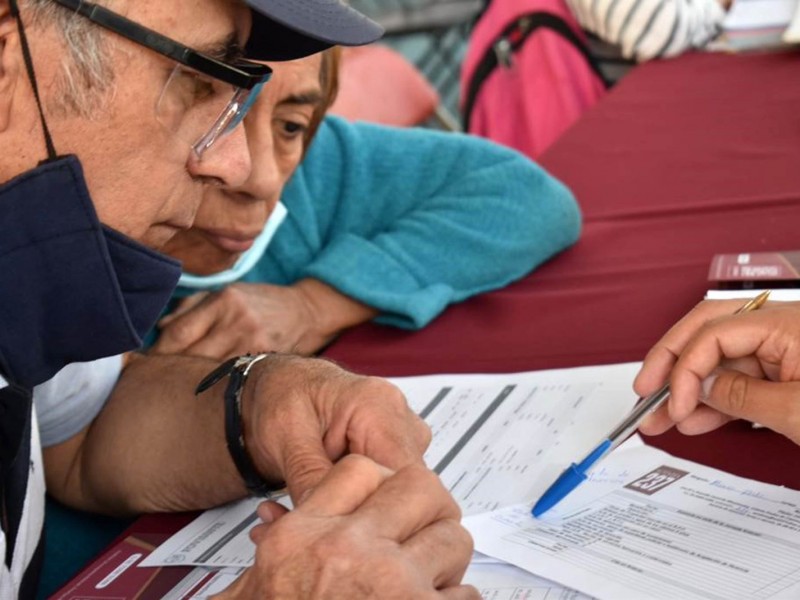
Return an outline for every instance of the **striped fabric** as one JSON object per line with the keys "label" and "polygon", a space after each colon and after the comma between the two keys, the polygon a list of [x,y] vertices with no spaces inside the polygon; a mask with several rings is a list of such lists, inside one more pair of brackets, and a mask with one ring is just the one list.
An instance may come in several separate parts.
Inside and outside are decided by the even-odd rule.
{"label": "striped fabric", "polygon": [[725,12],[718,0],[566,0],[582,27],[602,40],[618,47],[622,58],[640,62],[660,57],[670,57],[694,48],[701,48],[720,33]]}

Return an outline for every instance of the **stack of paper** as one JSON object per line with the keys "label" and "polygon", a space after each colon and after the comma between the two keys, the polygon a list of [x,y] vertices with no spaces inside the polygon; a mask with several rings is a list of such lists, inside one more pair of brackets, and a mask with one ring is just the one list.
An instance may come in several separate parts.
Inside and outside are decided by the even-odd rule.
{"label": "stack of paper", "polygon": [[800,41],[790,30],[794,31],[793,26],[798,6],[798,0],[734,0],[723,23],[723,34],[710,48],[715,49],[738,51],[779,47],[784,44]]}
{"label": "stack of paper", "polygon": [[[639,367],[638,363],[500,375],[444,375],[395,379],[414,410],[432,427],[433,439],[425,461],[438,474],[459,503],[465,515],[475,515],[524,502],[531,505],[568,463],[592,448],[631,409],[637,399],[630,386]],[[139,566],[193,565],[197,567],[176,592],[175,599],[204,598],[229,582],[238,570],[253,563],[254,549],[247,533],[257,522],[255,498],[204,513],[142,561]],[[497,560],[477,556],[465,579],[483,591],[485,597],[497,600],[538,599],[584,600],[585,596]],[[207,569],[222,569],[216,576]]]}
{"label": "stack of paper", "polygon": [[[478,551],[465,579],[492,600],[544,599],[583,600],[592,597],[611,600],[782,598],[800,599],[800,492],[747,480],[677,458],[647,446],[635,436],[606,458],[577,490],[539,520],[531,516],[531,505],[563,469],[593,446],[636,402],[630,386],[639,365],[622,365],[507,375],[434,376],[396,380],[412,405],[431,426],[435,435],[426,459],[457,499],[466,514],[465,525],[474,537]],[[185,564],[198,566],[169,597],[176,599],[203,598],[228,584],[245,567],[252,564],[254,549],[246,533],[258,521],[254,511],[259,500],[248,500],[205,513],[149,556],[142,566]]]}

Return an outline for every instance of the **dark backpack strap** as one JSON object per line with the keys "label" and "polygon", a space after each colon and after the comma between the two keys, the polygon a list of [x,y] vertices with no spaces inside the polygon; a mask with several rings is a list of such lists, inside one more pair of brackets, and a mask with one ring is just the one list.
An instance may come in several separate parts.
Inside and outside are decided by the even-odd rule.
{"label": "dark backpack strap", "polygon": [[494,48],[503,39],[509,39],[511,44],[511,53],[517,52],[527,40],[536,30],[543,28],[553,31],[558,34],[579,51],[584,58],[588,66],[602,83],[606,89],[610,88],[610,83],[603,74],[595,58],[575,32],[560,16],[547,12],[536,12],[521,16],[504,29],[493,45],[488,49],[477,66],[468,86],[464,105],[463,122],[464,130],[468,132],[472,114],[481,86],[498,66],[498,58]]}

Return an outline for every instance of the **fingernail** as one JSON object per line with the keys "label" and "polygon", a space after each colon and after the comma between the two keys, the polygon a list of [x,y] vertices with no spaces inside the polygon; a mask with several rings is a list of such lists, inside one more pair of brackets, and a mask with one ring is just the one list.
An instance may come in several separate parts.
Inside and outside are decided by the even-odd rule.
{"label": "fingernail", "polygon": [[296,503],[299,507],[299,505],[304,503],[310,496],[313,492],[313,488],[311,489],[305,490],[299,497]]}
{"label": "fingernail", "polygon": [[266,502],[259,505],[257,509],[258,516],[264,523],[269,524],[274,521],[274,516],[267,503]]}
{"label": "fingernail", "polygon": [[715,383],[718,378],[718,373],[713,373],[705,378],[702,383],[702,399],[704,400],[710,397],[711,391]]}

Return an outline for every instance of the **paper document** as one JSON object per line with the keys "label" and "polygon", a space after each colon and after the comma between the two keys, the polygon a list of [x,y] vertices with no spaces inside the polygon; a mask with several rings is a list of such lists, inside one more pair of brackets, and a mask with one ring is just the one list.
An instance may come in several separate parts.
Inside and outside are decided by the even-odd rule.
{"label": "paper document", "polygon": [[248,535],[249,531],[260,522],[256,512],[258,505],[263,502],[263,498],[249,498],[244,500],[211,510],[206,511],[160,546],[138,565],[142,567],[149,567],[179,565],[190,565],[212,567],[246,567],[252,565],[254,561],[255,547]]}
{"label": "paper document", "polygon": [[[463,582],[475,586],[481,594],[484,600],[592,600],[590,597],[533,575],[514,566],[499,563],[487,564],[480,563],[471,565],[465,574]],[[182,581],[163,596],[162,600],[204,600],[226,589],[240,576],[244,569],[234,568],[215,570],[198,567],[191,571]]]}
{"label": "paper document", "polygon": [[463,583],[472,585],[478,589],[482,596],[483,600],[591,600],[591,598],[579,592],[565,588],[550,581],[540,578],[514,566],[503,564],[478,564],[472,563],[464,576]]}
{"label": "paper document", "polygon": [[786,29],[783,34],[782,40],[786,43],[792,44],[793,43],[800,43],[800,2],[798,2],[789,25]]}
{"label": "paper document", "polygon": [[614,453],[602,463],[607,476],[587,482],[541,519],[533,519],[528,503],[464,520],[475,540],[477,550],[596,597],[609,600],[775,599],[800,599],[800,492],[744,479],[674,457],[650,447],[644,446]]}
{"label": "paper document", "polygon": [[798,2],[797,0],[734,0],[723,22],[723,29],[727,31],[732,30],[753,30],[771,28],[784,28],[788,26],[795,12]]}
{"label": "paper document", "polygon": [[[711,290],[707,291],[705,299],[710,300],[745,299],[750,299],[755,297],[764,291],[763,289],[753,290],[748,290],[739,289],[735,290]],[[786,289],[780,288],[771,290],[768,301],[800,301],[800,289]]]}
{"label": "paper document", "polygon": [[[411,406],[432,427],[433,439],[425,458],[429,467],[437,472],[456,498],[465,514],[472,514],[522,502],[532,502],[552,483],[566,463],[588,452],[634,405],[636,397],[631,388],[640,363],[496,375],[443,375],[393,379],[406,395]],[[251,499],[206,512],[154,551],[140,566],[187,565],[218,567],[248,566],[252,564],[254,548],[246,532],[259,521],[255,512],[259,500]]]}
{"label": "paper document", "polygon": [[560,473],[565,465],[590,451],[632,408],[637,398],[631,387],[641,363],[628,363],[617,365],[564,369],[501,375],[443,375],[392,379],[406,395],[412,407],[431,427],[434,439],[424,457],[427,465],[439,475],[467,516],[538,498]]}
{"label": "paper document", "polygon": [[160,600],[204,600],[227,589],[243,572],[245,568],[231,568],[216,570],[202,568],[195,568],[181,582],[163,596]]}

